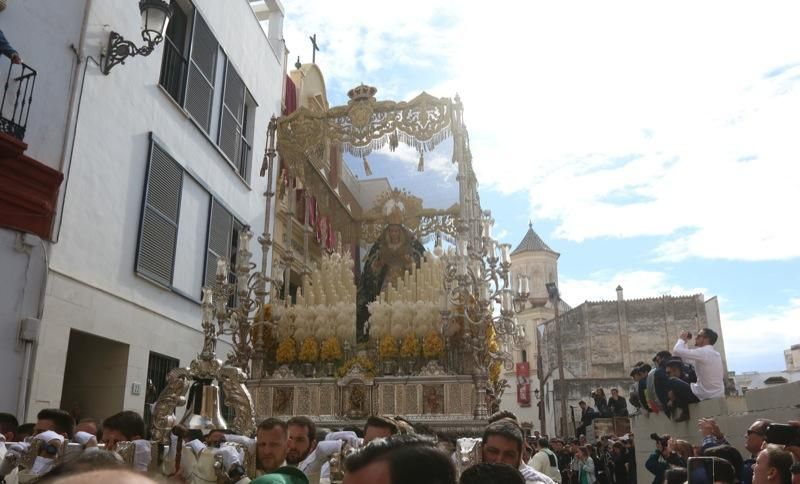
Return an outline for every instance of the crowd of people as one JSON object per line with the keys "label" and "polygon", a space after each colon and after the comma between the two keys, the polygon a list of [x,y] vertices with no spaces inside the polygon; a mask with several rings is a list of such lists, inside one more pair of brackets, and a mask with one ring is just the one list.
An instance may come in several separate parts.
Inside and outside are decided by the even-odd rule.
{"label": "crowd of people", "polygon": [[[594,442],[587,441],[587,431],[595,418],[628,416],[627,400],[613,387],[608,398],[600,387],[591,394],[596,409],[581,401],[581,422],[572,438],[548,437],[537,432],[527,437],[515,414],[504,410],[492,415],[479,438],[456,439],[399,416],[370,416],[362,428],[319,428],[310,417],[296,416],[286,421],[270,417],[259,423],[253,435],[238,435],[227,429],[193,430],[177,425],[171,431],[169,446],[151,442],[143,417],[134,411],[123,411],[100,421],[89,419],[76,420],[65,410],[45,409],[38,413],[37,422],[19,425],[13,415],[0,413],[0,484],[39,482],[67,483],[94,482],[213,482],[269,484],[366,483],[457,484],[531,483],[588,484],[637,483],[637,462],[633,435],[589,435]],[[699,419],[698,428],[703,440],[697,445],[665,435],[651,434],[655,446],[643,465],[653,476],[653,484],[691,483],[800,484],[800,444],[780,446],[769,440],[770,420],[755,420],[744,437],[748,455],[743,457],[729,441],[713,419]],[[688,403],[722,395],[721,359],[713,347],[717,334],[705,328],[697,333],[695,349],[685,347],[691,335],[684,332],[672,352],[660,351],[653,359],[653,365],[638,363],[631,373],[634,383],[629,400],[638,412],[663,412],[676,421],[688,418]],[[800,437],[800,422],[790,422]]]}
{"label": "crowd of people", "polygon": [[[553,439],[526,439],[517,418],[509,412],[495,413],[483,431],[480,440],[480,457],[464,461],[458,450],[458,441],[400,417],[370,416],[363,428],[321,429],[309,417],[297,416],[285,421],[271,417],[259,423],[253,436],[237,435],[226,429],[212,429],[204,434],[177,426],[172,431],[170,446],[155,445],[148,438],[144,421],[138,413],[124,410],[100,422],[90,419],[75,422],[68,412],[56,408],[40,411],[34,424],[21,426],[11,414],[0,414],[0,482],[7,484],[34,482],[72,483],[83,482],[218,482],[267,484],[272,483],[297,484],[339,482],[350,484],[371,483],[464,484],[581,482],[579,478],[591,475],[591,452],[588,447]],[[247,454],[255,458],[255,475],[247,475]],[[123,457],[125,446],[129,457]]]}
{"label": "crowd of people", "polygon": [[[693,445],[687,441],[674,439],[667,435],[651,434],[651,438],[655,443],[655,448],[644,464],[649,472],[653,474],[653,484],[681,484],[687,481],[695,483],[744,484],[800,484],[800,438],[795,445],[779,445],[770,442],[768,435],[768,426],[774,422],[764,419],[756,420],[748,429],[743,437],[748,456],[743,456],[728,440],[717,424],[713,419],[705,418],[698,421],[698,429],[702,437],[701,445]],[[800,421],[794,421],[789,424],[796,429],[796,435],[800,435]]]}
{"label": "crowd of people", "polygon": [[690,349],[687,344],[692,337],[691,333],[683,331],[671,352],[665,350],[657,353],[652,360],[653,366],[644,362],[637,363],[631,371],[630,375],[634,381],[629,400],[633,406],[644,412],[663,413],[674,421],[685,421],[689,419],[689,404],[724,396],[724,373],[721,355],[713,347],[719,337],[715,332],[707,327],[697,332],[694,339],[695,347]]}

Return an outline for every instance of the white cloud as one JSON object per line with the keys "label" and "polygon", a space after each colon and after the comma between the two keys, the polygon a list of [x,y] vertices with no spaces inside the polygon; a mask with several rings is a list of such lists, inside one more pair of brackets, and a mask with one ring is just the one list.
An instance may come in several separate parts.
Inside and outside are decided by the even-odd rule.
{"label": "white cloud", "polygon": [[800,298],[793,298],[784,306],[765,308],[763,312],[755,315],[744,315],[723,312],[721,316],[729,370],[740,371],[776,371],[785,369],[783,350],[787,349],[793,344],[800,343]]}
{"label": "white cloud", "polygon": [[[800,49],[795,38],[800,6],[797,2],[672,2],[668,4],[573,2],[475,2],[411,1],[389,11],[379,9],[374,2],[286,1],[288,47],[307,61],[308,35],[317,32],[324,50],[318,57],[330,89],[346,89],[362,81],[379,86],[379,97],[409,98],[409,93],[424,90],[443,97],[461,93],[470,130],[476,170],[482,185],[506,192],[528,191],[533,218],[557,220],[556,236],[576,241],[600,237],[673,236],[653,254],[657,259],[676,260],[691,257],[755,260],[783,259],[800,256],[800,225],[788,221],[785,211],[800,206],[800,86]],[[426,68],[441,81],[435,86],[400,85],[403,70]]]}
{"label": "white cloud", "polygon": [[574,307],[586,301],[616,300],[616,286],[622,286],[625,299],[649,298],[664,295],[678,296],[705,293],[707,289],[701,288],[685,288],[670,281],[668,274],[656,271],[633,270],[614,273],[602,271],[591,274],[589,278],[581,279],[574,279],[567,277],[560,277],[559,282],[562,298]]}

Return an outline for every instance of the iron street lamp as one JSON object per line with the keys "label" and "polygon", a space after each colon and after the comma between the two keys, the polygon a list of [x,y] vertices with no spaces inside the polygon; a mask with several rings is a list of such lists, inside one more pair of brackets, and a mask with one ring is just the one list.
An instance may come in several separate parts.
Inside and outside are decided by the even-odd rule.
{"label": "iron street lamp", "polygon": [[106,58],[102,70],[104,74],[108,75],[111,69],[118,64],[123,64],[126,58],[138,55],[146,56],[153,52],[155,46],[161,42],[165,34],[168,24],[173,12],[170,4],[165,0],[141,0],[139,4],[142,20],[142,37],[146,44],[140,47],[136,46],[134,42],[125,39],[115,31],[110,32]]}

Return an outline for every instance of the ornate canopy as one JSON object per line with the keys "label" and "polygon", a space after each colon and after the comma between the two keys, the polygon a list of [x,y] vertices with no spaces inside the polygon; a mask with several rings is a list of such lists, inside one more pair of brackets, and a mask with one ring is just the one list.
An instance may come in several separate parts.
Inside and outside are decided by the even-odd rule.
{"label": "ornate canopy", "polygon": [[433,150],[439,143],[452,136],[454,140],[453,163],[457,162],[466,151],[466,132],[463,126],[462,107],[459,98],[437,98],[424,92],[409,102],[379,101],[374,97],[378,89],[363,84],[347,92],[350,99],[347,105],[334,107],[324,112],[318,112],[302,107],[290,115],[279,119],[277,129],[277,151],[294,176],[304,178],[303,162],[309,160],[316,164],[326,156],[330,147],[334,145],[356,157],[365,157],[373,151],[388,145],[392,151],[402,142],[414,148],[420,153]]}

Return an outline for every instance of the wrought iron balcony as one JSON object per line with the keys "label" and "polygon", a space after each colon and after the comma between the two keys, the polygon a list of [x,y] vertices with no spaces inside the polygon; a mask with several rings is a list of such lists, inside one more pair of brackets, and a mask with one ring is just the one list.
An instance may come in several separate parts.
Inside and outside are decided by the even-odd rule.
{"label": "wrought iron balcony", "polygon": [[26,64],[16,64],[10,63],[3,89],[2,101],[0,103],[0,132],[8,134],[20,140],[24,139],[29,114],[30,110],[37,72]]}

